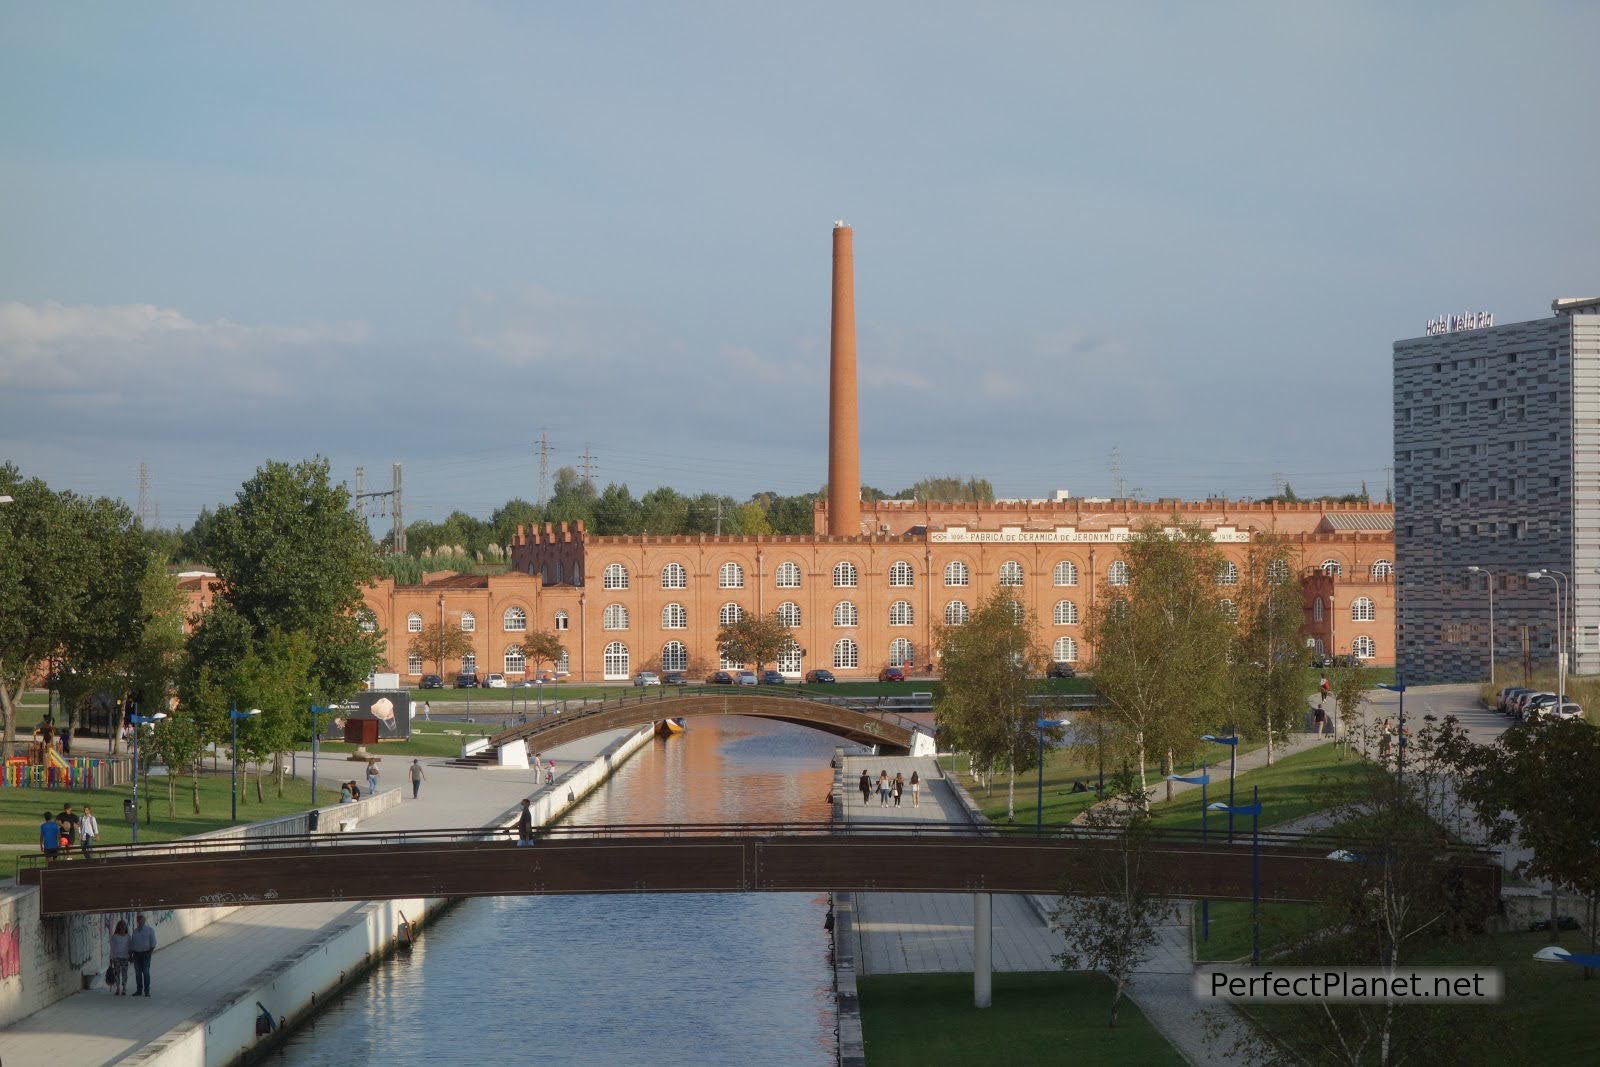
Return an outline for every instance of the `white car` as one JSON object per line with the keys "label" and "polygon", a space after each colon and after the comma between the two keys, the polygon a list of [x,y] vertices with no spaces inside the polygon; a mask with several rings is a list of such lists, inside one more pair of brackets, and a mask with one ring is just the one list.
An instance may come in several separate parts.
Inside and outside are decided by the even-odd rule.
{"label": "white car", "polygon": [[508,687],[507,682],[503,674],[489,674],[484,684],[484,688],[497,689],[504,689]]}
{"label": "white car", "polygon": [[633,684],[636,687],[653,686],[659,686],[661,682],[658,674],[650,671],[641,671],[633,678]]}

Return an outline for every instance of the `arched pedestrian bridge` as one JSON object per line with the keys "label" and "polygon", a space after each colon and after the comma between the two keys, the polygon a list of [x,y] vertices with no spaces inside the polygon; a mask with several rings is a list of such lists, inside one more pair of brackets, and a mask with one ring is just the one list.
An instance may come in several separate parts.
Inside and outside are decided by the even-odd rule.
{"label": "arched pedestrian bridge", "polygon": [[860,745],[874,746],[885,753],[933,755],[934,740],[931,728],[910,719],[873,698],[834,697],[814,688],[778,686],[720,686],[654,686],[620,691],[618,695],[574,710],[544,715],[510,727],[488,738],[486,747],[464,753],[458,764],[477,766],[526,765],[526,752],[543,751],[602,732],[642,726],[668,719],[736,715],[773,719],[821,730]]}

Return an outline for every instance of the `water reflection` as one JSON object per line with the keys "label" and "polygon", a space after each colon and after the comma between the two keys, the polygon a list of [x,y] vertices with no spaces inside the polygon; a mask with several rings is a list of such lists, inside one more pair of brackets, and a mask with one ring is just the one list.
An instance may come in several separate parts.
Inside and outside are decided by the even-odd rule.
{"label": "water reflection", "polygon": [[[283,1047],[277,1058],[283,1064],[442,1063],[484,1060],[507,1063],[748,1064],[754,1057],[785,1064],[832,1063],[835,1020],[825,933],[826,897],[797,894],[696,894],[692,895],[499,898],[467,901],[431,927],[410,954],[386,962]],[[641,751],[572,815],[570,824],[827,820],[834,738],[804,728],[741,717],[690,719],[688,732]]]}

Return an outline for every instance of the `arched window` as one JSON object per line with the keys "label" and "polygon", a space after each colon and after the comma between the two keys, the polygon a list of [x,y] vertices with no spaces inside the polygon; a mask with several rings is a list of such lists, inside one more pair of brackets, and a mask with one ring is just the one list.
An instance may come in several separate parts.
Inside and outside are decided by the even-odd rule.
{"label": "arched window", "polygon": [[607,680],[619,680],[628,679],[630,672],[630,660],[629,651],[626,645],[620,642],[611,642],[605,646],[603,654],[603,677]]}
{"label": "arched window", "polygon": [[1018,624],[1024,623],[1026,618],[1026,612],[1024,606],[1020,600],[1012,599],[1011,604],[1013,617],[1013,621]]}
{"label": "arched window", "polygon": [[955,626],[966,624],[969,620],[969,608],[962,600],[952,600],[945,606],[944,617],[946,625]]}
{"label": "arched window", "polygon": [[728,589],[744,588],[744,571],[740,564],[730,561],[722,565],[719,571],[719,588]]}
{"label": "arched window", "polygon": [[801,588],[801,571],[799,565],[792,561],[785,561],[779,565],[776,571],[776,587],[781,588]]}
{"label": "arched window", "polygon": [[1127,586],[1130,581],[1130,568],[1126,561],[1116,560],[1107,567],[1106,578],[1107,584],[1113,586]]}
{"label": "arched window", "polygon": [[423,667],[423,659],[421,655],[417,653],[408,653],[407,670],[410,675],[418,675],[422,673]]}
{"label": "arched window", "polygon": [[1079,572],[1076,564],[1069,560],[1061,560],[1054,566],[1053,580],[1055,587],[1072,587],[1079,585]]}
{"label": "arched window", "polygon": [[838,588],[855,588],[858,584],[858,571],[854,564],[847,561],[840,561],[833,569],[832,573],[833,585]]}
{"label": "arched window", "polygon": [[1331,559],[1324,560],[1320,566],[1321,571],[1326,575],[1337,577],[1342,577],[1342,564],[1336,559]]}
{"label": "arched window", "polygon": [[666,604],[662,610],[662,629],[687,629],[687,613],[683,605],[674,602]]}
{"label": "arched window", "polygon": [[742,669],[746,666],[743,661],[737,661],[729,658],[727,654],[724,652],[719,654],[719,669],[728,670]]}
{"label": "arched window", "polygon": [[510,607],[503,614],[503,629],[508,632],[525,632],[527,628],[527,615],[524,609],[517,607]]}
{"label": "arched window", "polygon": [[1266,575],[1269,582],[1280,583],[1287,581],[1290,575],[1289,565],[1285,560],[1278,558],[1270,561],[1267,566]]}
{"label": "arched window", "polygon": [[896,561],[889,567],[889,586],[894,587],[912,587],[914,583],[914,572],[910,563],[903,561]]}
{"label": "arched window", "polygon": [[1392,577],[1394,569],[1393,562],[1387,559],[1381,559],[1374,562],[1370,568],[1370,577],[1375,580],[1386,580]]}
{"label": "arched window", "polygon": [[1352,652],[1359,660],[1368,660],[1376,658],[1376,644],[1371,636],[1359,635],[1352,642]]}
{"label": "arched window", "polygon": [[1053,647],[1053,660],[1060,663],[1071,663],[1077,661],[1077,644],[1073,637],[1064,635],[1057,638]]}
{"label": "arched window", "polygon": [[377,630],[377,621],[375,616],[369,609],[362,607],[357,610],[358,625],[362,632],[369,633],[375,633]]}
{"label": "arched window", "polygon": [[1216,578],[1217,584],[1224,585],[1237,585],[1239,578],[1238,566],[1233,561],[1224,561],[1218,566]]}
{"label": "arched window", "polygon": [[476,656],[475,652],[467,652],[462,656],[461,674],[475,675],[477,671]]}
{"label": "arched window", "polygon": [[1021,587],[1024,583],[1024,571],[1022,565],[1016,561],[1005,561],[999,569],[999,585],[1003,587]]}
{"label": "arched window", "polygon": [[913,643],[907,637],[894,639],[889,648],[889,665],[897,667],[909,667],[913,665],[915,660]]}
{"label": "arched window", "polygon": [[1370,622],[1375,621],[1375,606],[1372,598],[1361,596],[1352,601],[1351,608],[1351,620],[1359,622]]}
{"label": "arched window", "polygon": [[1323,622],[1325,615],[1323,599],[1317,596],[1313,601],[1312,610],[1312,616],[1313,622]]}
{"label": "arched window", "polygon": [[742,607],[736,603],[730,602],[722,605],[719,614],[719,625],[724,626],[729,626],[739,622],[742,618],[744,613]]}
{"label": "arched window", "polygon": [[1231,621],[1236,621],[1238,613],[1237,605],[1232,599],[1223,598],[1218,601],[1218,608],[1221,613]]}
{"label": "arched window", "polygon": [[460,618],[460,627],[463,632],[474,632],[476,628],[476,622],[475,617],[471,612],[463,611]]}
{"label": "arched window", "polygon": [[776,611],[781,624],[791,629],[800,627],[802,623],[802,613],[799,605],[791,601],[784,601]]}
{"label": "arched window", "polygon": [[856,605],[849,601],[842,601],[835,605],[833,613],[833,626],[838,627],[854,627],[858,625],[858,611]]}
{"label": "arched window", "polygon": [[946,565],[944,572],[944,582],[947,587],[967,587],[970,583],[970,571],[966,564],[960,561],[952,561]]}
{"label": "arched window", "polygon": [[504,657],[504,672],[508,674],[525,674],[526,666],[525,655],[520,647],[513,646],[505,650]]}
{"label": "arched window", "polygon": [[564,611],[557,611],[554,616],[554,628],[558,631],[565,631],[569,629],[570,621],[568,614]]}
{"label": "arched window", "polygon": [[687,571],[681,564],[674,562],[666,565],[661,572],[661,588],[666,589],[685,589],[687,585]]}
{"label": "arched window", "polygon": [[606,566],[603,573],[603,589],[627,589],[629,585],[629,574],[626,568],[620,563],[611,563]]}
{"label": "arched window", "polygon": [[407,616],[407,631],[410,633],[420,633],[423,628],[423,618],[419,613],[413,612]]}
{"label": "arched window", "polygon": [[779,652],[777,663],[777,668],[780,673],[787,675],[799,675],[802,671],[802,651],[797,643],[791,640]]}
{"label": "arched window", "polygon": [[914,610],[909,601],[900,600],[892,603],[889,610],[889,626],[910,626],[914,624]]}
{"label": "arched window", "polygon": [[629,615],[626,607],[618,602],[607,606],[603,613],[602,626],[603,630],[625,630],[629,628]]}
{"label": "arched window", "polygon": [[859,666],[859,651],[856,642],[848,638],[842,638],[835,643],[833,650],[833,667],[837,669],[853,669]]}
{"label": "arched window", "polygon": [[1079,612],[1076,604],[1070,600],[1061,600],[1055,603],[1053,614],[1053,621],[1055,625],[1076,625],[1079,621]]}
{"label": "arched window", "polygon": [[667,671],[682,671],[687,670],[688,657],[686,644],[675,640],[666,643],[662,650],[662,670]]}

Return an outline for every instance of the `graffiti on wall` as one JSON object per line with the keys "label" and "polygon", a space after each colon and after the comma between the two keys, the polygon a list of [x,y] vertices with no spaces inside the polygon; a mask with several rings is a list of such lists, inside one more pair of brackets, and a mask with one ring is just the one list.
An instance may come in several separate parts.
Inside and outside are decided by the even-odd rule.
{"label": "graffiti on wall", "polygon": [[15,921],[5,923],[0,930],[0,980],[19,977],[21,973],[21,957],[20,928]]}

